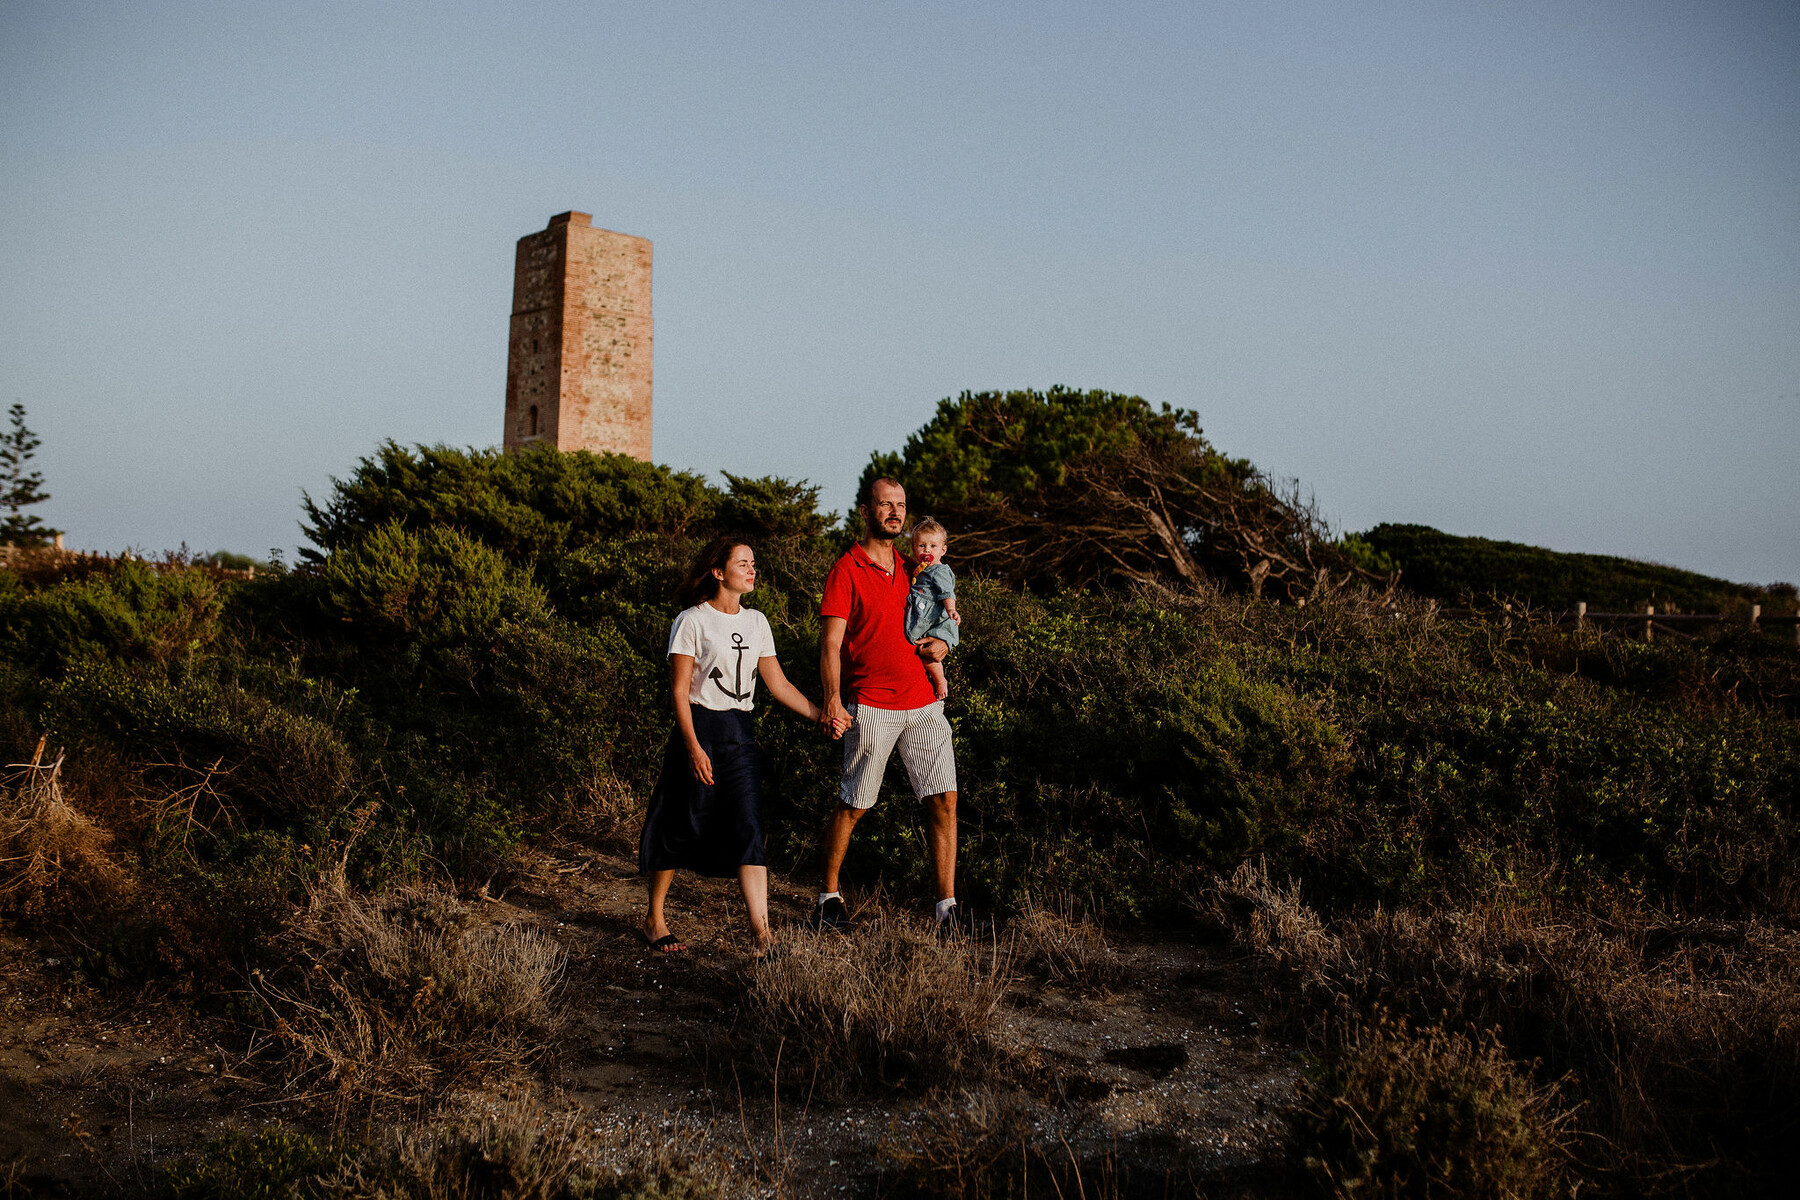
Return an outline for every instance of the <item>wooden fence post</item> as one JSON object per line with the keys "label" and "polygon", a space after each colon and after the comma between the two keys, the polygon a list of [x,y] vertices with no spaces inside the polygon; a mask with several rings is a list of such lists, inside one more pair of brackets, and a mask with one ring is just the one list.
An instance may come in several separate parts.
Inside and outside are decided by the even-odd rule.
{"label": "wooden fence post", "polygon": [[1646,617],[1644,624],[1644,639],[1647,643],[1653,641],[1653,622],[1649,619],[1655,612],[1654,605],[1646,605],[1645,611]]}
{"label": "wooden fence post", "polygon": [[1758,628],[1761,612],[1761,605],[1752,603],[1749,610],[1748,622],[1750,629],[1754,631]]}
{"label": "wooden fence post", "polygon": [[1587,601],[1578,601],[1576,608],[1576,626],[1577,630],[1583,629],[1585,625],[1587,610]]}

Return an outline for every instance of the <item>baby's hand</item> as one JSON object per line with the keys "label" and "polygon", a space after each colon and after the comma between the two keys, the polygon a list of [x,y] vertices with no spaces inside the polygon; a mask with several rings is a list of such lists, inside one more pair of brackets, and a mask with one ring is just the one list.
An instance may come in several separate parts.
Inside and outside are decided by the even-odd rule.
{"label": "baby's hand", "polygon": [[954,601],[954,598],[946,598],[943,602],[944,611],[946,616],[953,621],[960,624],[961,618]]}

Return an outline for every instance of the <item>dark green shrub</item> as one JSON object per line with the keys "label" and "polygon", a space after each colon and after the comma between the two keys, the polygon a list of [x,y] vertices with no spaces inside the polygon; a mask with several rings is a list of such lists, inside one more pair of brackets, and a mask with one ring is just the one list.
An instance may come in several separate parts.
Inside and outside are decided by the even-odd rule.
{"label": "dark green shrub", "polygon": [[[542,449],[518,454],[420,446],[409,450],[389,441],[344,480],[334,481],[332,496],[323,506],[306,499],[307,536],[328,555],[393,522],[414,533],[437,527],[455,528],[491,547],[517,564],[571,552],[602,536],[642,532],[676,536],[707,525],[718,510],[719,495],[698,476],[621,455]],[[323,554],[308,553],[309,561],[322,561]]]}
{"label": "dark green shrub", "polygon": [[37,591],[28,591],[14,583],[0,594],[0,654],[44,675],[53,675],[82,659],[105,658],[168,662],[200,653],[218,637],[221,608],[220,585],[202,571],[183,569],[157,570],[141,562],[124,562],[113,569]]}
{"label": "dark green shrub", "polygon": [[234,684],[199,672],[144,664],[90,661],[75,666],[49,693],[45,709],[47,727],[65,744],[113,747],[147,764],[153,777],[172,793],[200,785],[201,821],[210,826],[216,807],[238,810],[227,818],[293,821],[326,816],[341,809],[357,783],[358,765],[344,740],[326,722],[288,710]]}
{"label": "dark green shrub", "polygon": [[345,1149],[276,1125],[253,1131],[231,1130],[208,1141],[201,1149],[162,1168],[153,1194],[171,1200],[282,1200],[324,1196],[323,1178],[344,1163],[349,1155]]}
{"label": "dark green shrub", "polygon": [[1295,1158],[1323,1194],[1338,1197],[1382,1197],[1454,1200],[1523,1200],[1562,1194],[1567,1173],[1566,1115],[1558,1110],[1555,1089],[1539,1089],[1509,1063],[1497,1040],[1476,1041],[1436,1029],[1415,1032],[1402,1023],[1379,1018],[1351,1026],[1341,1047],[1310,1071],[1291,1136]]}
{"label": "dark green shrub", "polygon": [[612,625],[625,635],[634,654],[644,658],[661,658],[674,612],[673,595],[695,546],[690,540],[637,534],[600,539],[548,564],[540,572],[556,612],[570,620],[590,626]]}
{"label": "dark green shrub", "polygon": [[333,553],[320,568],[324,606],[360,639],[375,645],[416,643],[429,646],[466,644],[488,640],[501,620],[542,613],[546,604],[532,584],[517,577],[499,553],[451,527],[430,527],[415,535],[396,522],[380,526]]}
{"label": "dark green shrub", "polygon": [[862,480],[885,476],[904,484],[913,515],[934,514],[949,529],[954,557],[975,571],[1039,589],[1151,583],[1193,592],[1222,583],[1258,596],[1307,597],[1355,575],[1388,586],[1337,543],[1297,486],[1272,479],[1247,460],[1223,455],[1202,436],[1197,414],[1163,405],[1159,410],[1138,396],[1055,387],[1047,391],[969,392],[941,401],[932,420],[909,438],[901,454],[874,454]]}
{"label": "dark green shrub", "polygon": [[716,517],[716,524],[723,531],[739,533],[757,539],[776,537],[817,538],[825,533],[828,519],[816,508],[820,488],[803,482],[795,482],[775,476],[757,478],[741,477],[724,471],[730,489]]}
{"label": "dark green shrub", "polygon": [[136,885],[126,906],[93,914],[82,927],[74,957],[78,966],[95,982],[134,984],[162,974],[185,975],[211,986],[263,955],[291,915],[312,864],[299,842],[274,831],[190,832],[170,824],[159,829],[141,850]]}
{"label": "dark green shrub", "polygon": [[1447,534],[1427,526],[1382,524],[1354,538],[1374,553],[1390,559],[1402,569],[1405,587],[1417,594],[1453,603],[1485,603],[1495,596],[1566,611],[1585,600],[1593,611],[1641,611],[1647,603],[1661,611],[1694,612],[1741,612],[1750,602],[1761,603],[1769,614],[1794,611],[1796,595],[1792,584],[1763,587],[1734,583],[1659,564],[1602,555],[1559,552],[1518,543]]}

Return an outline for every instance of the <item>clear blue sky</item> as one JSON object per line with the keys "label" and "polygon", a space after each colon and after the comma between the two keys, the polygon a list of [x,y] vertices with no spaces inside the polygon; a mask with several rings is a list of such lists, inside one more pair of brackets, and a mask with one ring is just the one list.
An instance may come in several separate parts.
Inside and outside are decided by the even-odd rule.
{"label": "clear blue sky", "polygon": [[38,3],[0,0],[0,403],[27,404],[53,499],[42,512],[80,547],[292,548],[302,489],[319,494],[384,439],[489,446],[500,439],[513,242],[567,208],[655,242],[656,458],[684,468],[810,478],[841,508],[871,450],[898,448],[942,398],[966,388],[1098,386],[1198,410],[1215,444],[1305,483],[1343,529],[1396,520],[1553,546],[1650,558],[1753,582],[1800,578],[1800,6],[1789,3],[868,4]]}

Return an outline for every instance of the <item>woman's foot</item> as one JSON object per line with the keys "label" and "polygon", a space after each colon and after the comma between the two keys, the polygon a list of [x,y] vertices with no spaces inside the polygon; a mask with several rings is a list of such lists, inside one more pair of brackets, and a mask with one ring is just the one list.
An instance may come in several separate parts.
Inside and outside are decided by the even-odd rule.
{"label": "woman's foot", "polygon": [[666,924],[659,923],[652,925],[646,925],[640,929],[640,935],[647,946],[656,951],[664,954],[681,952],[687,949],[687,945],[670,932]]}
{"label": "woman's foot", "polygon": [[777,943],[771,931],[765,930],[753,937],[750,952],[751,959],[765,959],[774,953],[777,947]]}

